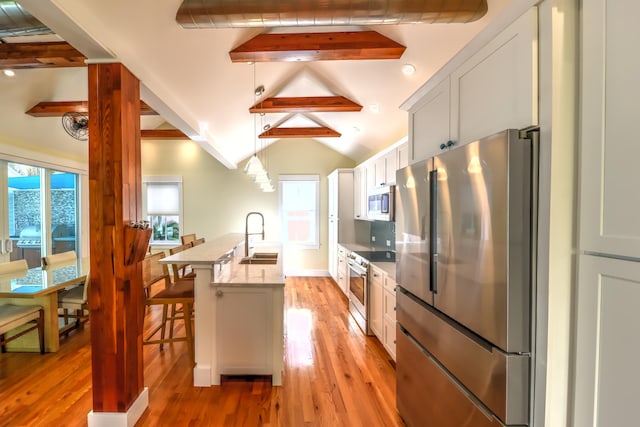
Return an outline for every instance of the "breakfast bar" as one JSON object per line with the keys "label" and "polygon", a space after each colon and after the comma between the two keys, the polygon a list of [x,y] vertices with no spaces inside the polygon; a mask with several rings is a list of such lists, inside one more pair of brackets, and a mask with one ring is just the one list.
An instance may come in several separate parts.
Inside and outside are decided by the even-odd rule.
{"label": "breakfast bar", "polygon": [[189,263],[196,275],[194,287],[195,309],[195,353],[194,386],[220,385],[221,375],[272,375],[272,385],[281,385],[283,365],[283,344],[284,278],[282,263],[280,243],[256,242],[248,256],[244,256],[244,233],[231,233],[162,259],[161,263]]}

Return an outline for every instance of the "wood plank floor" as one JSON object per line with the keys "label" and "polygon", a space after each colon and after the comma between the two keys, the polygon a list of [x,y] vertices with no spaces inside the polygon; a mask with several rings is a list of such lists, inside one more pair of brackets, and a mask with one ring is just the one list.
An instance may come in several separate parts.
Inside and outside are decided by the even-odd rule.
{"label": "wood plank floor", "polygon": [[[347,312],[347,300],[329,278],[292,277],[287,279],[285,295],[285,367],[282,387],[271,387],[269,378],[226,378],[221,386],[206,388],[192,387],[192,372],[184,342],[167,345],[161,353],[157,345],[144,346],[145,383],[151,393],[149,406],[136,426],[403,426],[395,408],[395,371],[391,360],[377,339],[364,336]],[[60,352],[53,354],[0,354],[0,426],[87,426],[87,412],[92,409],[89,331],[87,327],[63,340]],[[155,310],[147,313],[144,327],[150,327],[158,321],[159,312]]]}

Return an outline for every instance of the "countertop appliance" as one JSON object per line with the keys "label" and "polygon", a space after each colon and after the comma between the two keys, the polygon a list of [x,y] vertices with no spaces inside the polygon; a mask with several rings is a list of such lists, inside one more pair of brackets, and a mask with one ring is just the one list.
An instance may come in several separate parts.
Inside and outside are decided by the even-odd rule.
{"label": "countertop appliance", "polygon": [[530,424],[530,410],[532,355],[532,304],[535,298],[533,281],[537,185],[537,133],[507,130],[397,171],[396,261],[397,301],[397,405],[400,414],[409,427],[429,425],[443,427],[526,426]]}
{"label": "countertop appliance", "polygon": [[348,292],[349,306],[349,312],[363,332],[369,336],[371,333],[368,326],[367,317],[367,311],[369,288],[369,261],[355,252],[350,252],[347,259],[349,274],[349,288]]}
{"label": "countertop appliance", "polygon": [[384,221],[394,221],[395,193],[395,186],[384,186],[369,190],[368,194],[367,213],[368,220],[369,219]]}

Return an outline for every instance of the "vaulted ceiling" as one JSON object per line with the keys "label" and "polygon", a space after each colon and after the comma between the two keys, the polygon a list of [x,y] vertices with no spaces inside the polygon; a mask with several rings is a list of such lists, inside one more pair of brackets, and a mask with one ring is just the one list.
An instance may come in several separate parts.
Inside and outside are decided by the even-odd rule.
{"label": "vaulted ceiling", "polygon": [[[405,100],[509,4],[512,0],[488,0],[488,11],[481,19],[468,23],[451,23],[364,25],[354,21],[344,25],[262,28],[253,23],[241,28],[208,28],[213,20],[186,29],[175,20],[182,0],[155,1],[151,0],[21,0],[19,4],[53,31],[47,50],[63,49],[62,40],[70,43],[56,60],[43,53],[31,55],[43,65],[60,65],[64,68],[22,68],[15,58],[18,47],[0,44],[0,67],[9,66],[17,69],[14,77],[0,76],[0,142],[22,142],[79,157],[86,156],[86,145],[72,139],[61,129],[59,117],[35,117],[24,113],[43,102],[78,102],[87,100],[86,69],[78,66],[78,51],[90,61],[119,60],[142,81],[142,100],[159,115],[142,116],[142,129],[165,128],[164,121],[190,137],[227,167],[235,167],[257,149],[285,137],[311,137],[358,162],[407,135],[407,114],[398,107]],[[395,50],[396,59],[354,59],[352,55],[379,54],[367,40],[350,45],[335,43],[339,34],[353,34],[361,38],[366,32],[390,41],[389,50]],[[278,41],[275,49],[264,43],[252,58],[242,50],[261,39]],[[332,32],[335,37],[319,34],[325,41],[304,43],[313,34]],[[2,62],[3,49],[14,52],[14,64]],[[285,48],[286,58],[278,50],[291,38],[300,49]],[[407,76],[401,71],[404,64],[413,64],[416,72]],[[337,52],[343,59],[329,58]],[[236,0],[240,5],[252,2]],[[30,41],[27,37],[13,41]],[[281,4],[296,4],[290,0]]]}

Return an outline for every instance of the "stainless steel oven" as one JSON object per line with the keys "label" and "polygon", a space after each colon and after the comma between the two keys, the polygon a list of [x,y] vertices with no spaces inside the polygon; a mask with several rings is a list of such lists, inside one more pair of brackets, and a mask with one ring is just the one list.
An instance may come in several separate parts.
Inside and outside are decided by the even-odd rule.
{"label": "stainless steel oven", "polygon": [[369,262],[365,259],[352,252],[348,257],[349,275],[349,291],[348,295],[349,301],[349,309],[350,313],[363,332],[368,335],[370,334],[368,329],[367,316],[368,289],[369,285],[368,279],[369,271]]}

